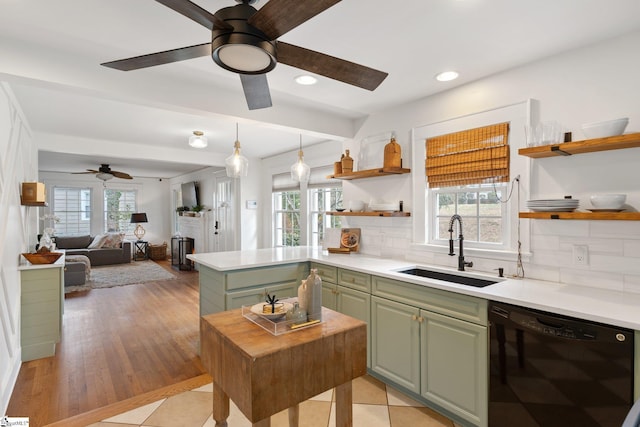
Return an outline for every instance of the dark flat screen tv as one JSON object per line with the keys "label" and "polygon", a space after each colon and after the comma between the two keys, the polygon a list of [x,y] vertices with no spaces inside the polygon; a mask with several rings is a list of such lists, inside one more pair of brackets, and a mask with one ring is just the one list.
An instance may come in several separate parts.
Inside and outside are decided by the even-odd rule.
{"label": "dark flat screen tv", "polygon": [[191,209],[195,206],[200,204],[199,197],[198,186],[196,182],[189,182],[181,184],[182,198],[182,205]]}

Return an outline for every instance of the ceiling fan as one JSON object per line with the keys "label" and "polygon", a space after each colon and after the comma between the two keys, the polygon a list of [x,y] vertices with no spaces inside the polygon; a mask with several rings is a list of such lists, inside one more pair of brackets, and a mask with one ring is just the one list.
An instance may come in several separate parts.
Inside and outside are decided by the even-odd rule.
{"label": "ceiling fan", "polygon": [[95,174],[97,178],[103,181],[109,180],[115,177],[123,179],[134,179],[128,174],[123,172],[117,171],[111,169],[108,164],[101,164],[101,167],[97,170],[89,169],[85,172],[73,172],[73,174]]}
{"label": "ceiling fan", "polygon": [[155,0],[160,3],[210,29],[212,33],[211,42],[104,63],[100,65],[120,70],[128,71],[210,55],[219,66],[239,74],[249,110],[271,107],[272,105],[266,74],[274,68],[278,62],[372,91],[379,86],[388,74],[371,68],[325,54],[275,40],[282,35],[339,2],[341,0],[270,0],[258,11],[252,5],[258,0],[236,0],[239,4],[221,9],[212,14],[189,0]]}

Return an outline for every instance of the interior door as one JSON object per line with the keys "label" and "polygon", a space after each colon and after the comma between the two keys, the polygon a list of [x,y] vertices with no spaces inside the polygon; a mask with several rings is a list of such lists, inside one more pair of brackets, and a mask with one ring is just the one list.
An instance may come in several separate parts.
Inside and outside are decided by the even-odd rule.
{"label": "interior door", "polygon": [[234,194],[235,180],[226,176],[222,170],[222,173],[215,176],[215,187],[213,217],[213,232],[214,252],[227,251],[236,250],[235,244],[234,209]]}

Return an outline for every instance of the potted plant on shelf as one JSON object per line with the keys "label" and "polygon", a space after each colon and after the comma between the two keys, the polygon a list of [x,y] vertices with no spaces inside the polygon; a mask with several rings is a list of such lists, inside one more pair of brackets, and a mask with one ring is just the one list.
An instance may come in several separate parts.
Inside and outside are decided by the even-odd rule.
{"label": "potted plant on shelf", "polygon": [[185,211],[186,212],[189,211],[189,207],[185,206],[181,206],[176,208],[176,212],[177,212],[179,216],[183,216]]}
{"label": "potted plant on shelf", "polygon": [[192,211],[196,213],[195,217],[196,216],[201,216],[201,214],[200,212],[204,210],[205,207],[202,205],[196,205],[192,207]]}

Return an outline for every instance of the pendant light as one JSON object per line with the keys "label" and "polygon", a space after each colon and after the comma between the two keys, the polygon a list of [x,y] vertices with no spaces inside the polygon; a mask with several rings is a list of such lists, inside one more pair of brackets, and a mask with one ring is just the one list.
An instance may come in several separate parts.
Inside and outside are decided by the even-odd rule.
{"label": "pendant light", "polygon": [[234,144],[234,151],[232,155],[225,159],[226,173],[228,177],[237,178],[242,177],[246,177],[248,173],[248,159],[240,153],[240,143],[238,137],[238,123],[236,123],[236,140]]}
{"label": "pendant light", "polygon": [[310,167],[305,163],[303,159],[302,142],[302,135],[300,135],[300,148],[298,154],[298,161],[291,166],[291,176],[292,180],[300,182],[308,182],[310,175]]}
{"label": "pendant light", "polygon": [[193,135],[189,137],[189,144],[191,147],[198,148],[203,148],[207,147],[208,144],[207,139],[201,131],[193,131]]}

